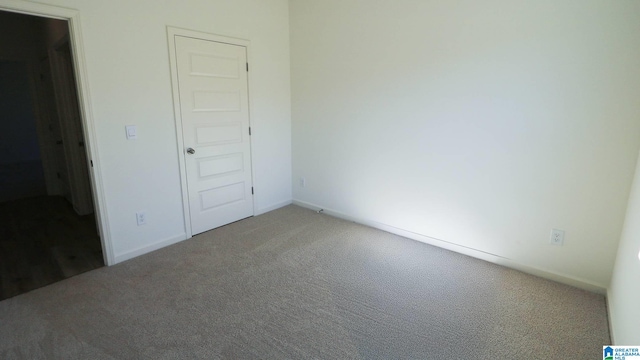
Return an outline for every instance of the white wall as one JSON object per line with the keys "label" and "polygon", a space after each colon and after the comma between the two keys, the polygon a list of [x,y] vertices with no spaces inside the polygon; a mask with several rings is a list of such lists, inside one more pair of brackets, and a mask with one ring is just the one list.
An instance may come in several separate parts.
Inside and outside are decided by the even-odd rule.
{"label": "white wall", "polygon": [[[609,282],[640,142],[640,35],[640,2],[592,0],[488,1],[342,0],[291,0],[290,5],[294,200],[302,204],[322,207],[351,218],[372,222],[442,240],[440,244],[492,255],[585,285],[605,289]],[[565,246],[559,248],[548,243],[551,228],[566,230]],[[306,188],[300,186],[299,177],[306,177]]]}
{"label": "white wall", "polygon": [[640,178],[640,161],[636,168],[636,172],[628,205],[626,217],[608,295],[608,303],[611,328],[615,344],[623,345],[634,344],[640,344],[640,309],[638,305],[640,297]]}
{"label": "white wall", "polygon": [[[291,201],[291,157],[288,5],[285,0],[193,0],[185,1],[123,0],[105,1],[83,0],[47,0],[43,3],[79,10],[86,58],[88,83],[99,153],[99,162],[101,169],[113,248],[117,260],[122,260],[184,237],[185,229],[183,218],[175,125],[174,119],[166,25],[250,40],[250,89],[253,136],[253,159],[255,167],[256,211],[260,212]],[[138,125],[138,139],[130,142],[125,139],[125,125]],[[147,225],[137,227],[135,213],[141,209],[147,212]]]}

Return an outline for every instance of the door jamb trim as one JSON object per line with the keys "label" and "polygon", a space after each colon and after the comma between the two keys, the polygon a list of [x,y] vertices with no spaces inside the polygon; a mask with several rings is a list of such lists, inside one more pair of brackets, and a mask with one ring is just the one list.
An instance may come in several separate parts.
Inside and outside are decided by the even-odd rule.
{"label": "door jamb trim", "polygon": [[80,21],[80,12],[77,10],[56,6],[17,0],[5,0],[0,6],[0,10],[5,11],[68,21],[70,42],[72,49],[72,54],[80,114],[82,119],[83,132],[88,160],[92,162],[93,166],[88,165],[90,181],[94,200],[94,209],[97,221],[97,230],[100,235],[104,261],[107,266],[115,265],[115,259],[106,206],[106,199],[102,179],[101,163],[99,155],[97,138],[92,110],[84,47],[82,39],[82,27]]}

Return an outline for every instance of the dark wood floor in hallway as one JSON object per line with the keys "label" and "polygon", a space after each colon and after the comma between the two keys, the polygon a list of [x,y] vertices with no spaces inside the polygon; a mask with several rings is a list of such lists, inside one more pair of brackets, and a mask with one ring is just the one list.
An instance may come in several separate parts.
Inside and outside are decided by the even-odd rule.
{"label": "dark wood floor in hallway", "polygon": [[43,196],[0,203],[0,301],[78,274],[104,266],[100,240],[96,228],[94,215],[78,216],[72,207],[62,196]]}

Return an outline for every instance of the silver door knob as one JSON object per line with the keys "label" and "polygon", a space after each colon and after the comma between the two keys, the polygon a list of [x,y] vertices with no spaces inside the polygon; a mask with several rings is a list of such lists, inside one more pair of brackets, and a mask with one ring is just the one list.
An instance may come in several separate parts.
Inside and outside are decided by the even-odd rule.
{"label": "silver door knob", "polygon": [[188,148],[187,151],[188,154],[194,154],[195,152],[196,151],[192,148]]}

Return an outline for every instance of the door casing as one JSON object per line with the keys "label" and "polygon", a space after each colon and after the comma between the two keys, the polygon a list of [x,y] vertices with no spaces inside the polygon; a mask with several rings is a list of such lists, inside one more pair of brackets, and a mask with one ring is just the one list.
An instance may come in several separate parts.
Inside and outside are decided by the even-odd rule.
{"label": "door casing", "polygon": [[0,6],[0,10],[5,11],[68,21],[70,41],[73,50],[72,55],[77,92],[86,150],[87,158],[92,162],[93,166],[89,168],[89,173],[96,216],[96,222],[102,245],[104,262],[108,266],[116,264],[111,238],[108,216],[107,216],[105,196],[101,173],[101,164],[98,154],[97,139],[88,87],[88,80],[86,62],[84,56],[84,46],[83,46],[79,11],[56,6],[18,0],[4,0]]}

